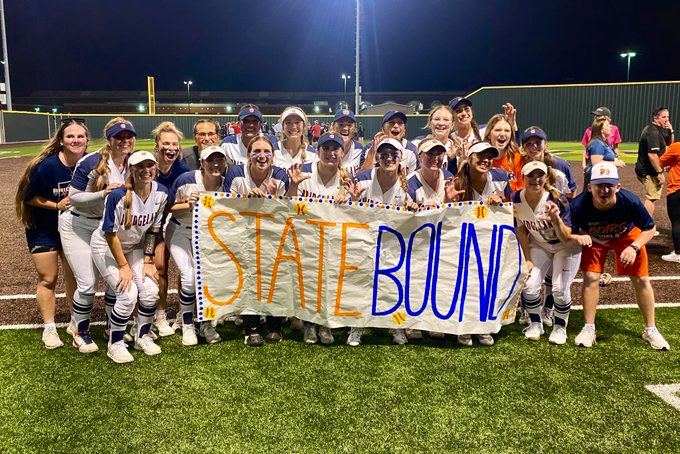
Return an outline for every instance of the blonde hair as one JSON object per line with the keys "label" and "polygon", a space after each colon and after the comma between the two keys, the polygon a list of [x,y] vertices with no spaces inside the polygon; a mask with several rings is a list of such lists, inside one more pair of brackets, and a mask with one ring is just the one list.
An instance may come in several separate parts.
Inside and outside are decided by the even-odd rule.
{"label": "blonde hair", "polygon": [[25,203],[24,199],[33,174],[37,166],[48,157],[58,153],[63,150],[62,142],[64,137],[65,129],[74,124],[80,126],[84,129],[86,137],[89,143],[89,131],[84,122],[73,119],[61,124],[59,128],[48,142],[44,145],[39,154],[34,157],[29,163],[24,172],[18,184],[15,199],[15,209],[16,215],[20,222],[26,227],[34,227],[34,207]]}
{"label": "blonde hair", "polygon": [[508,163],[514,163],[515,154],[519,152],[519,146],[516,141],[515,135],[516,131],[509,119],[505,114],[497,114],[492,116],[486,126],[484,137],[484,141],[489,141],[489,136],[496,124],[502,121],[506,122],[510,127],[511,131],[509,141],[506,147],[506,151],[508,155]]}
{"label": "blonde hair", "polygon": [[[110,157],[111,149],[110,143],[107,138],[107,141],[103,147],[98,151],[100,155],[100,161],[94,169],[94,172],[98,175],[94,185],[96,191],[102,190],[105,184],[105,176],[111,172],[108,165],[108,158]],[[115,124],[120,123],[124,123],[132,126],[132,123],[122,117],[116,117],[107,122],[104,128],[104,135],[106,138],[106,131]]]}
{"label": "blonde hair", "polygon": [[439,105],[431,110],[429,114],[427,122],[423,129],[432,129],[432,119],[435,113],[436,113],[440,110],[444,110],[448,112],[451,116],[452,123],[451,124],[451,131],[453,128],[453,123],[455,115],[454,111],[447,105]]}
{"label": "blonde hair", "polygon": [[123,199],[124,213],[124,230],[129,230],[132,225],[132,215],[131,211],[132,203],[132,196],[134,189],[134,183],[133,172],[131,172],[126,179],[124,184],[126,191],[125,195]]}
{"label": "blonde hair", "polygon": [[[307,148],[309,144],[308,137],[308,130],[309,126],[306,118],[301,118],[303,125],[303,129],[301,133],[301,141],[299,151],[301,154],[301,162],[304,163],[307,157]],[[282,132],[277,134],[277,138],[282,142],[288,139],[285,133],[285,128],[281,120]],[[292,107],[294,107],[301,110],[304,115],[304,111],[301,107],[295,106],[290,106],[283,110],[284,112]]]}
{"label": "blonde hair", "polygon": [[173,122],[169,121],[165,121],[160,123],[157,127],[152,130],[152,136],[154,140],[155,144],[155,150],[157,159],[160,159],[160,149],[159,151],[160,135],[163,133],[171,133],[175,134],[178,138],[179,146],[179,151],[178,158],[182,159],[183,155],[181,147],[181,141],[184,137],[182,133],[176,126]]}

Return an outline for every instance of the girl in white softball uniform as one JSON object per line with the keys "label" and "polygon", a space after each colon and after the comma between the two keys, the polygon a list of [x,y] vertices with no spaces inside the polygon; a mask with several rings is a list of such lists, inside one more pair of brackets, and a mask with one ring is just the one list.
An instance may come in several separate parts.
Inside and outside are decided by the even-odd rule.
{"label": "girl in white softball uniform", "polygon": [[293,106],[285,109],[281,115],[280,122],[282,126],[282,131],[279,136],[279,149],[274,149],[274,166],[285,169],[288,169],[296,164],[303,164],[316,161],[317,157],[314,148],[308,142],[308,120],[303,110],[298,107]]}
{"label": "girl in white softball uniform", "polygon": [[111,329],[107,354],[115,363],[126,363],[134,360],[123,340],[125,327],[138,299],[139,304],[134,337],[135,349],[143,350],[146,355],[156,355],[161,353],[161,349],[154,342],[149,332],[154,319],[158,294],[157,271],[153,263],[153,256],[160,234],[162,219],[167,200],[167,189],[155,181],[157,170],[157,161],[153,154],[145,151],[136,151],[129,157],[130,175],[126,178],[125,186],[113,190],[107,198],[103,218],[98,229],[94,232],[90,243],[93,261],[108,285],[116,289],[116,302],[111,315]]}
{"label": "girl in white softball uniform", "polygon": [[[200,156],[200,170],[187,172],[181,175],[174,183],[170,190],[168,203],[172,216],[166,228],[165,237],[172,258],[177,266],[180,276],[180,311],[178,315],[182,321],[182,344],[188,346],[196,345],[198,341],[194,328],[193,319],[196,298],[195,281],[195,260],[192,243],[192,210],[195,203],[199,200],[200,192],[211,191],[221,191],[224,179],[223,175],[226,169],[226,154],[220,146],[211,146],[202,150]],[[201,326],[201,334],[208,343],[214,343],[220,340],[219,334],[215,332],[210,322],[203,322]]]}

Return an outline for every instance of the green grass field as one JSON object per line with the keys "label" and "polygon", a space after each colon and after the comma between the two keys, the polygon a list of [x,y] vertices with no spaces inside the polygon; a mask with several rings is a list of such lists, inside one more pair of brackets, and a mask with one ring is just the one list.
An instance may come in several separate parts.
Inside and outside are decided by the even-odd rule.
{"label": "green grass field", "polygon": [[[558,452],[563,453],[680,452],[680,413],[643,387],[648,384],[680,383],[679,351],[655,352],[640,339],[641,318],[637,309],[601,310],[598,316],[599,341],[592,349],[575,348],[572,338],[582,323],[582,312],[573,312],[569,343],[561,347],[549,346],[545,337],[538,343],[526,342],[518,325],[505,326],[494,347],[459,348],[453,340],[427,340],[401,347],[391,345],[387,332],[366,334],[361,348],[344,346],[345,335],[338,329],[335,347],[307,346],[300,341],[301,333],[285,332],[294,339],[257,349],[244,346],[236,327],[219,328],[226,341],[212,346],[182,347],[179,335],[159,341],[165,353],[152,359],[134,351],[135,363],[115,366],[103,351],[87,356],[67,347],[52,351],[42,348],[39,330],[0,330],[0,452],[186,452]],[[658,309],[658,321],[672,347],[680,347],[680,319],[675,308]],[[95,338],[101,340],[101,326],[94,330]]]}

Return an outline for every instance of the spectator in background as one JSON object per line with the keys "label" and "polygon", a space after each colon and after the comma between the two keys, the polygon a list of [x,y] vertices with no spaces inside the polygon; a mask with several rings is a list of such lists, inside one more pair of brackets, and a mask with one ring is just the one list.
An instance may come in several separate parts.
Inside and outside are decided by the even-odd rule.
{"label": "spectator in background", "polygon": [[[618,146],[622,141],[618,126],[611,124],[612,113],[607,107],[598,107],[597,109],[591,112],[595,121],[601,117],[605,117],[610,121],[611,133],[607,139],[608,144],[612,149],[617,157],[619,156]],[[587,165],[587,146],[591,139],[592,133],[592,126],[589,126],[584,132],[581,142],[584,147],[582,166],[585,169]]]}
{"label": "spectator in background", "polygon": [[665,179],[662,166],[659,159],[664,153],[667,146],[672,144],[674,139],[674,132],[670,121],[669,112],[666,107],[661,107],[653,111],[651,123],[644,128],[639,141],[638,154],[635,170],[638,180],[642,183],[645,189],[645,198],[644,205],[650,215],[653,216],[656,201],[660,199],[663,186]]}
{"label": "spectator in background", "polygon": [[611,124],[608,116],[596,116],[591,127],[592,133],[590,142],[587,145],[585,154],[587,155],[586,166],[584,172],[584,192],[590,180],[591,172],[591,168],[596,164],[603,161],[608,161],[618,167],[622,167],[626,164],[621,160],[617,159],[616,155],[608,142],[611,132]]}
{"label": "spectator in background", "polygon": [[213,145],[217,145],[218,139],[219,125],[214,121],[207,119],[199,119],[194,124],[193,131],[196,144],[188,150],[183,150],[183,156],[182,160],[190,170],[198,170],[200,167],[200,154],[203,149]]}
{"label": "spectator in background", "polygon": [[665,153],[660,158],[661,167],[668,168],[667,189],[667,210],[669,218],[671,222],[671,231],[674,250],[670,253],[662,256],[661,258],[666,261],[680,263],[680,141],[669,146]]}
{"label": "spectator in background", "polygon": [[363,147],[364,143],[365,135],[365,130],[363,125],[360,121],[357,128],[358,141],[359,140]]}
{"label": "spectator in background", "polygon": [[310,128],[312,137],[312,143],[317,143],[321,135],[321,127],[319,124],[318,120],[314,120],[314,125]]}

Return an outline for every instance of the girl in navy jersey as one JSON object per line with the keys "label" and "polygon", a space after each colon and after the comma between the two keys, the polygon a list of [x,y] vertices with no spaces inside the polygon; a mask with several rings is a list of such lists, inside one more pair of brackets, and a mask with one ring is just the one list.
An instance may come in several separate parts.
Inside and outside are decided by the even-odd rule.
{"label": "girl in navy jersey", "polygon": [[[227,173],[224,183],[224,192],[228,192],[263,197],[269,195],[281,196],[287,193],[289,184],[288,176],[285,170],[278,167],[273,166],[274,152],[274,147],[271,141],[265,136],[259,136],[250,141],[247,148],[248,162],[244,164],[238,164],[231,167]],[[282,327],[283,317],[267,317],[269,332],[264,340],[258,331],[258,322],[260,317],[251,310],[245,310],[241,313],[242,318],[246,345],[253,346],[262,346],[265,340],[270,343],[276,343],[282,340]]]}
{"label": "girl in navy jersey", "polygon": [[[401,165],[402,147],[401,143],[394,139],[388,138],[381,141],[377,147],[377,166],[373,169],[360,172],[351,183],[348,190],[353,200],[358,201],[369,201],[375,203],[389,205],[398,205],[417,208],[408,195],[408,185],[405,170]],[[360,346],[363,328],[350,328],[347,344],[351,346]],[[402,345],[408,342],[404,329],[390,329],[395,344]]]}
{"label": "girl in navy jersey", "polygon": [[107,354],[115,363],[128,363],[134,360],[124,341],[125,328],[138,300],[139,304],[134,337],[134,347],[150,356],[160,354],[162,349],[154,343],[150,330],[154,317],[158,295],[157,270],[153,263],[153,257],[160,234],[162,219],[167,200],[167,189],[156,182],[157,162],[153,154],[145,151],[135,151],[129,158],[130,171],[124,186],[114,189],[107,197],[103,217],[90,242],[93,262],[110,287],[116,288],[116,302],[111,315],[111,328]]}
{"label": "girl in navy jersey", "polygon": [[[191,223],[194,204],[199,200],[200,192],[209,191],[213,192],[222,190],[224,179],[223,175],[227,167],[226,154],[220,146],[211,146],[202,150],[200,156],[200,170],[187,172],[179,177],[173,184],[170,190],[168,203],[172,215],[166,229],[165,237],[172,257],[180,273],[180,311],[177,317],[181,320],[182,334],[182,344],[186,346],[196,345],[198,341],[195,331],[193,321],[196,297],[195,290],[194,259],[192,243],[192,230]],[[215,331],[210,322],[201,323],[200,334],[209,343],[215,343],[221,340],[219,334]]]}
{"label": "girl in navy jersey", "polygon": [[[305,197],[322,198],[333,198],[337,203],[348,198],[347,188],[350,182],[350,177],[342,164],[343,149],[344,143],[341,136],[333,132],[320,137],[318,144],[318,161],[290,169],[289,173],[291,174],[289,193]],[[304,322],[303,338],[305,343],[313,344],[319,341],[326,345],[332,344],[334,339],[330,328],[308,322]]]}
{"label": "girl in navy jersey", "polygon": [[[184,163],[180,144],[183,136],[172,122],[167,121],[159,124],[152,132],[155,144],[154,150],[158,164],[158,174],[157,181],[167,188],[170,188],[178,177],[189,170],[188,166]],[[169,255],[162,237],[158,244],[154,260],[158,273],[159,297],[154,325],[161,336],[168,336],[174,334],[174,330],[167,321],[166,311],[167,287],[167,274]]]}
{"label": "girl in navy jersey", "polygon": [[546,274],[550,269],[554,272],[551,283],[554,302],[554,326],[548,342],[563,346],[567,338],[566,330],[571,304],[570,288],[579,266],[582,248],[574,241],[561,242],[548,215],[551,205],[557,205],[560,217],[565,225],[570,227],[569,206],[567,199],[551,192],[548,180],[550,169],[541,161],[532,161],[524,165],[522,173],[525,188],[514,193],[512,198],[516,224],[516,230],[530,273],[522,294],[522,304],[529,314],[530,324],[524,331],[526,339],[537,341],[543,333],[543,326],[541,310],[541,287]]}
{"label": "girl in navy jersey", "polygon": [[76,164],[85,153],[89,139],[89,132],[82,119],[63,119],[61,125],[54,135],[37,156],[30,161],[19,183],[15,203],[17,216],[26,229],[28,247],[39,277],[39,281],[36,292],[36,299],[45,325],[42,337],[45,347],[51,349],[63,346],[57,332],[54,320],[56,303],[55,288],[58,275],[58,263],[61,258],[67,300],[70,306],[76,286],[71,268],[65,259],[60,236],[58,230],[58,214],[70,207],[68,189]]}
{"label": "girl in navy jersey", "polygon": [[[73,336],[73,346],[83,353],[94,353],[99,349],[89,333],[90,315],[93,306],[99,273],[91,259],[90,239],[102,218],[105,197],[115,188],[119,187],[124,183],[127,170],[127,158],[133,149],[136,142],[136,134],[133,124],[121,117],[115,117],[105,125],[104,132],[107,142],[101,149],[84,157],[78,163],[69,188],[69,197],[72,207],[61,216],[59,228],[66,258],[76,278],[77,288],[74,294],[71,321],[66,331]],[[112,287],[107,289],[105,297],[105,307],[108,321],[115,299],[115,292]]]}
{"label": "girl in navy jersey", "polygon": [[316,155],[314,152],[314,148],[310,146],[307,138],[308,126],[307,118],[303,110],[298,107],[291,106],[286,108],[281,115],[280,122],[282,126],[282,131],[279,136],[279,149],[274,151],[274,165],[281,168],[288,169],[295,164],[301,164],[316,161]]}

